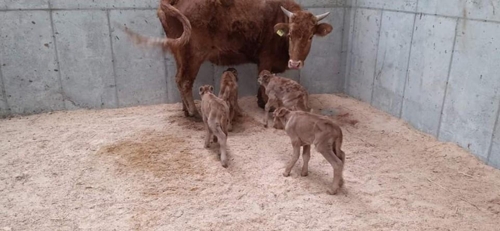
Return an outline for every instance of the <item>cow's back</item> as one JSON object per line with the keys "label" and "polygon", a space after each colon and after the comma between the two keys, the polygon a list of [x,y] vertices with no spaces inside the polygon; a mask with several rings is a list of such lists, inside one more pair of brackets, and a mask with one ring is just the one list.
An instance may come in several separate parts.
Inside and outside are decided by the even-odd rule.
{"label": "cow's back", "polygon": [[[269,54],[284,53],[284,59],[288,59],[287,55],[286,40],[275,35],[274,32],[274,25],[279,22],[284,22],[286,17],[279,8],[282,5],[292,10],[301,7],[292,0],[183,0],[177,0],[174,6],[189,19],[192,27],[192,33],[190,41],[190,45],[192,49],[204,54],[209,61],[218,65],[237,65],[245,63],[258,63],[260,54],[263,48],[270,47],[276,50],[269,50]],[[172,38],[179,37],[183,31],[182,25],[176,18],[168,16],[166,21],[168,26],[164,28],[168,37]]]}

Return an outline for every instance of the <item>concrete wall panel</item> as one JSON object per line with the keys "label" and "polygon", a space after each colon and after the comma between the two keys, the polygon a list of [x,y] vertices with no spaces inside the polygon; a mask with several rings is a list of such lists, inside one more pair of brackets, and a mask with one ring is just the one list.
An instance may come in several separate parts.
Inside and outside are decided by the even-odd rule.
{"label": "concrete wall panel", "polygon": [[[234,66],[238,72],[238,91],[239,97],[248,96],[257,96],[258,84],[257,80],[258,76],[258,70],[257,65],[253,64],[246,64],[244,65]],[[216,92],[218,93],[220,86],[220,78],[222,74],[229,66],[215,66],[214,76],[216,88]]]}
{"label": "concrete wall panel", "polygon": [[113,55],[115,63],[116,80],[118,93],[119,107],[128,106],[143,105],[165,103],[167,100],[167,85],[165,65],[165,60],[160,48],[144,48],[135,46],[125,33],[114,26],[113,22],[125,24],[131,29],[139,33],[144,35],[157,37],[162,36],[162,29],[156,15],[156,10],[114,10],[109,12],[112,30]]}
{"label": "concrete wall panel", "polygon": [[60,66],[60,71],[63,89],[66,97],[65,102],[66,108],[110,108],[117,107],[116,92],[113,68],[108,21],[106,11],[56,11],[53,14],[53,19]]}
{"label": "concrete wall panel", "polygon": [[80,8],[89,9],[94,8],[98,9],[107,8],[113,9],[114,8],[154,8],[158,7],[160,0],[102,0],[98,1],[84,0],[51,0],[51,7],[55,9],[76,9]]}
{"label": "concrete wall panel", "polygon": [[368,7],[379,8],[395,10],[412,11],[413,13],[416,9],[417,5],[417,0],[403,0],[405,1],[397,0],[357,0],[357,5],[363,7]]}
{"label": "concrete wall panel", "polygon": [[346,79],[347,83],[347,93],[356,98],[366,102],[370,102],[372,90],[375,65],[375,61],[377,56],[377,51],[381,18],[381,11],[364,9],[357,9],[355,13],[354,26],[352,40],[352,53],[349,62],[351,62],[349,77]]}
{"label": "concrete wall panel", "polygon": [[424,15],[422,17],[417,16],[415,24],[412,47],[402,113],[402,118],[410,123],[418,129],[427,133],[437,136],[441,114],[442,106],[452,51],[455,33],[456,19]]}
{"label": "concrete wall panel", "polygon": [[[176,68],[176,63],[174,58],[172,54],[168,52],[164,54],[166,73],[165,72],[166,77],[167,99],[167,103],[172,103],[181,102],[181,98],[180,93],[177,87],[177,84],[175,78],[177,69]],[[165,36],[164,32],[161,36]]]}
{"label": "concrete wall panel", "polygon": [[342,92],[347,92],[347,83],[348,83],[347,79],[349,78],[351,69],[351,62],[350,62],[352,54],[352,44],[354,25],[354,19],[356,10],[352,8],[344,8],[344,16],[342,45],[341,60],[341,75],[344,80],[344,84],[342,88]]}
{"label": "concrete wall panel", "polygon": [[0,9],[48,9],[49,7],[49,0],[0,0]]}
{"label": "concrete wall panel", "polygon": [[394,116],[399,117],[401,108],[408,63],[414,20],[414,14],[384,11],[382,18],[382,24],[381,28],[377,59],[376,70],[373,93],[372,105]]}
{"label": "concrete wall panel", "polygon": [[323,20],[333,26],[332,32],[324,37],[314,36],[310,52],[305,62],[304,68],[300,71],[300,83],[311,93],[324,93],[341,92],[345,81],[341,75],[341,61],[342,39],[343,15],[345,11],[341,8],[314,8],[309,10],[315,14],[320,14],[329,11],[332,13]]}
{"label": "concrete wall panel", "polygon": [[493,20],[500,21],[500,15],[497,11],[500,4],[500,0],[477,1],[467,0],[419,0],[418,8],[418,12],[441,15],[457,17],[470,18],[486,20]]}
{"label": "concrete wall panel", "polygon": [[344,6],[345,4],[345,0],[296,0],[296,2],[300,4],[303,7],[327,7],[340,6]]}
{"label": "concrete wall panel", "polygon": [[486,160],[495,122],[497,118],[498,106],[500,103],[500,82],[498,76],[500,72],[500,59],[498,55],[500,48],[500,44],[498,36],[500,33],[500,25],[495,23],[488,23],[476,21],[468,21],[469,26],[465,28],[461,27],[462,20],[459,20],[459,24],[452,66],[445,103],[440,134],[440,138],[444,140],[456,142],[461,146],[467,148],[484,160]]}
{"label": "concrete wall panel", "polygon": [[29,113],[36,113],[53,110],[60,110],[64,109],[63,99],[61,89],[60,81],[57,68],[56,53],[53,44],[52,30],[49,12],[43,11],[5,11],[0,13],[0,22],[2,22],[0,28],[0,63],[2,63],[2,71],[5,91],[12,113],[20,114]]}
{"label": "concrete wall panel", "polygon": [[202,64],[202,65],[196,78],[193,88],[193,95],[195,99],[201,99],[198,90],[200,86],[208,84],[214,86],[214,89],[216,83],[214,78],[214,74],[215,68],[214,70],[214,65],[207,61]]}

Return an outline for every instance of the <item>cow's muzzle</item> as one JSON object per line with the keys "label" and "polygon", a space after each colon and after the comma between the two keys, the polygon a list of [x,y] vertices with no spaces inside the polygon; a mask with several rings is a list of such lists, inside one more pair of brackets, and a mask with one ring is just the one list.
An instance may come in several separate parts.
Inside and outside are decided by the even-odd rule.
{"label": "cow's muzzle", "polygon": [[288,65],[289,68],[292,69],[301,69],[303,66],[303,62],[299,60],[300,61],[289,60]]}

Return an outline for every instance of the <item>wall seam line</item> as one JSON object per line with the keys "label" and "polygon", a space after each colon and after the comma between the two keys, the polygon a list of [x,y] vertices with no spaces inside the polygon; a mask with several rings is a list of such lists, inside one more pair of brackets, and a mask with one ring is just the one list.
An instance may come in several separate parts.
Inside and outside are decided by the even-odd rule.
{"label": "wall seam line", "polygon": [[[404,83],[401,101],[401,105],[399,113],[399,118],[402,118],[403,108],[404,108],[405,96],[407,85],[409,77],[409,68],[411,61],[412,48],[414,36],[415,29],[416,23],[417,14],[415,14],[412,28],[412,32],[411,36],[410,45],[408,56],[408,58]],[[417,7],[418,5],[418,0],[417,2]]]}
{"label": "wall seam line", "polygon": [[[342,25],[341,41],[340,54],[341,52],[340,60],[340,64],[339,66],[343,64],[345,59],[344,56],[343,52],[345,31],[345,23],[346,11],[347,11],[345,7],[342,12],[343,12]],[[338,85],[340,86],[336,86],[337,90],[343,93],[342,86],[344,83],[345,79],[340,76],[342,83]],[[343,71],[340,71],[341,73],[338,74],[342,74],[342,72]],[[344,70],[345,72],[345,68],[344,66]],[[343,69],[339,69],[341,70]]]}
{"label": "wall seam line", "polygon": [[500,112],[500,105],[499,103],[497,110],[496,116],[495,123],[493,127],[493,131],[490,142],[487,154],[486,161],[489,165],[490,162],[490,158],[492,153],[493,142],[495,137],[495,132],[497,128],[499,122]]}
{"label": "wall seam line", "polygon": [[440,140],[441,130],[442,126],[442,122],[445,104],[449,85],[450,78],[451,76],[451,72],[453,61],[455,50],[456,42],[458,34],[458,28],[459,20],[461,20],[457,18],[456,21],[455,30],[455,34],[453,42],[450,60],[448,68],[447,78],[446,85],[444,92],[444,94],[441,106],[441,111],[438,125],[437,136],[438,140]]}
{"label": "wall seam line", "polygon": [[116,69],[116,61],[114,49],[113,44],[113,39],[111,26],[110,17],[110,10],[105,10],[106,12],[108,26],[110,45],[112,61],[112,65],[114,82],[115,93],[116,101],[116,108],[120,108],[120,102],[118,94],[117,76]]}
{"label": "wall seam line", "polygon": [[51,4],[49,0],[48,4],[49,8],[49,14],[51,27],[52,33],[52,39],[54,43],[55,56],[57,69],[58,79],[60,87],[59,86],[60,93],[62,97],[62,101],[64,110],[68,110],[67,106],[66,105],[66,94],[63,85],[62,81],[62,77],[59,58],[58,48],[56,38],[56,30],[54,25],[53,14],[54,13],[51,9]]}
{"label": "wall seam line", "polygon": [[381,32],[383,21],[383,15],[384,11],[382,10],[380,14],[380,23],[378,33],[377,46],[376,50],[375,65],[372,79],[371,88],[372,90],[370,98],[370,105],[373,105],[373,98],[375,90],[375,81],[377,74],[377,67],[378,57],[380,42]]}
{"label": "wall seam line", "polygon": [[6,115],[10,115],[11,113],[11,109],[7,99],[7,97],[4,77],[3,75],[2,68],[3,63],[0,63],[0,81],[2,88],[0,89],[4,98],[3,96],[3,100],[6,106]]}
{"label": "wall seam line", "polygon": [[[345,94],[349,95],[349,89],[348,89],[350,85],[350,76],[352,72],[352,65],[351,61],[353,54],[353,45],[351,45],[349,49],[348,49],[350,54],[348,60],[346,60],[346,65],[348,61],[349,63],[349,70],[346,69],[345,77],[344,90]],[[354,14],[352,23],[353,25],[353,29],[351,33],[350,31],[350,35],[352,32],[354,39],[356,28],[356,23],[357,9],[353,8],[350,9],[354,10]]]}

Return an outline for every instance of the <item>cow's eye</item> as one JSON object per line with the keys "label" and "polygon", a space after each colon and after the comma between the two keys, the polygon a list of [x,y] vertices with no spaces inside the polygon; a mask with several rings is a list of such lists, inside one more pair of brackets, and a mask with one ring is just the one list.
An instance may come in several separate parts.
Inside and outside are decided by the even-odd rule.
{"label": "cow's eye", "polygon": [[314,35],[311,35],[309,38],[309,40],[313,40],[312,39]]}

